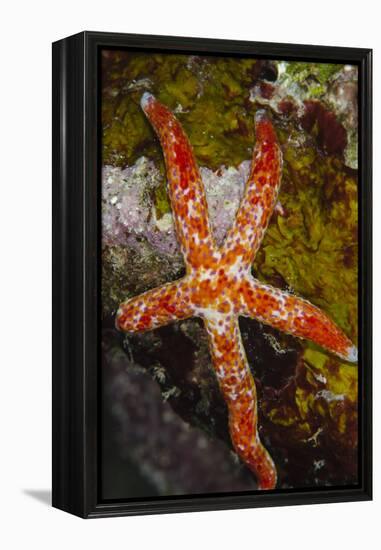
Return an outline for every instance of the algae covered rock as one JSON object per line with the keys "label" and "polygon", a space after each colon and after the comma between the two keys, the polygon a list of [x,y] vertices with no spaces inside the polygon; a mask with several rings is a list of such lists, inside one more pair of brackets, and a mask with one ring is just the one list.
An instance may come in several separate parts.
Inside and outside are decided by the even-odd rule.
{"label": "algae covered rock", "polygon": [[[107,421],[120,435],[114,439],[107,435],[108,454],[125,453],[152,489],[163,495],[209,490],[207,484],[185,483],[186,467],[183,479],[170,473],[171,467],[149,462],[147,449],[128,424],[135,415],[132,399],[139,400],[139,391],[148,386],[157,406],[156,386],[170,418],[163,440],[171,447],[171,432],[181,434],[185,424],[205,435],[205,448],[218,454],[224,482],[211,484],[218,491],[250,489],[256,486],[250,473],[222,453],[221,447],[231,448],[227,425],[227,413],[210,361],[205,330],[197,318],[139,335],[120,335],[113,329],[115,312],[121,301],[184,275],[184,270],[166,189],[166,177],[161,147],[139,105],[141,94],[148,89],[177,114],[192,144],[205,185],[212,227],[218,243],[222,242],[241,200],[255,140],[253,118],[257,109],[265,107],[271,114],[283,154],[283,174],[278,209],[273,215],[252,269],[257,279],[302,296],[324,310],[356,344],[357,340],[357,212],[357,68],[340,65],[300,63],[219,57],[135,53],[116,51],[103,52],[102,72],[103,177],[102,182],[102,316],[107,375],[105,394]],[[258,387],[260,436],[276,462],[280,487],[305,487],[354,484],[357,480],[357,368],[334,357],[309,342],[296,339],[253,321],[241,318],[240,324],[245,350]],[[129,385],[128,371],[136,391],[127,404],[117,397],[118,389]],[[203,460],[201,455],[191,458],[212,473],[214,464]],[[172,437],[173,453],[179,452],[177,437]],[[139,427],[149,438],[150,423]]]}

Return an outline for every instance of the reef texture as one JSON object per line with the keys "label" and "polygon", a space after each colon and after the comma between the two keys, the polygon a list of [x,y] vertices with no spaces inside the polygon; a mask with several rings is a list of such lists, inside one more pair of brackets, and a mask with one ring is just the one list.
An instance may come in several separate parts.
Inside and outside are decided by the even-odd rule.
{"label": "reef texture", "polygon": [[[259,280],[304,296],[327,312],[355,343],[357,335],[357,188],[356,172],[346,159],[350,133],[357,135],[355,110],[352,117],[340,111],[341,81],[347,83],[353,98],[356,92],[354,69],[341,66],[324,66],[325,77],[320,65],[311,65],[311,72],[321,79],[320,96],[299,95],[298,64],[181,56],[145,56],[120,52],[105,52],[103,70],[104,152],[103,193],[103,269],[102,286],[104,331],[111,331],[117,306],[124,299],[184,275],[184,266],[177,242],[167,195],[161,150],[138,105],[143,90],[151,90],[172,107],[189,134],[205,185],[209,211],[216,240],[222,242],[234,218],[243,190],[254,140],[253,116],[261,105],[271,110],[284,158],[283,179],[279,198],[281,206],[273,216],[252,269]],[[260,434],[278,467],[279,488],[352,484],[357,481],[357,369],[333,357],[310,343],[300,341],[248,319],[240,319],[244,346],[258,389]],[[227,429],[227,410],[219,394],[216,380],[211,369],[206,337],[197,320],[188,320],[142,335],[128,336],[121,345],[132,362],[151,373],[159,371],[166,374],[156,379],[169,406],[184,421],[203,430],[210,441],[221,440],[230,445]],[[130,458],[139,469],[139,460],[133,458],[133,446],[119,439],[113,448],[130,452]],[[290,79],[287,110],[283,88],[286,73]],[[114,434],[125,428],[121,418],[115,417]],[[164,490],[162,484],[157,489],[158,494],[172,494],[171,487]],[[113,411],[112,400],[105,397],[105,410]],[[231,489],[227,481],[221,490],[237,490],[232,477]],[[192,487],[184,486],[183,492],[193,492]],[[203,491],[199,484],[195,491]]]}

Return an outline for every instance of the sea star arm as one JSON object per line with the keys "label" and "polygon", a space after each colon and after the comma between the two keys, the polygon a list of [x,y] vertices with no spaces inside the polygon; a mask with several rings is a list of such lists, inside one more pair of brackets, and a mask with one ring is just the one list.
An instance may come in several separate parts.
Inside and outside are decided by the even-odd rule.
{"label": "sea star arm", "polygon": [[272,124],[265,111],[257,111],[255,118],[256,140],[250,172],[246,185],[244,194],[233,225],[228,234],[223,249],[226,255],[234,257],[241,256],[240,263],[244,268],[249,269],[259,248],[276,203],[281,180],[282,156]]}
{"label": "sea star arm", "polygon": [[181,280],[163,285],[157,288],[148,291],[121,304],[119,307],[116,318],[116,328],[126,332],[142,332],[163,326],[175,321],[185,319],[195,314],[191,304],[190,299],[189,285],[185,278]]}
{"label": "sea star arm", "polygon": [[203,264],[206,268],[214,252],[214,244],[208,217],[207,205],[203,183],[194,156],[192,148],[179,122],[167,107],[160,103],[153,95],[147,92],[142,95],[141,104],[142,108],[157,133],[161,143],[164,154],[167,170],[169,192],[178,238],[187,268],[196,268]]}
{"label": "sea star arm", "polygon": [[343,332],[323,311],[308,301],[288,293],[260,283],[251,277],[241,285],[242,315],[255,318],[264,323],[297,337],[310,340],[347,361],[357,362],[357,349]]}
{"label": "sea star arm", "polygon": [[240,333],[237,317],[215,313],[204,319],[208,337],[212,360],[220,388],[228,408],[229,416],[229,429],[232,442],[237,453],[240,457],[256,475],[259,489],[271,489],[275,488],[277,478],[275,466],[269,454],[260,441],[257,424],[258,420],[256,386],[248,364]]}

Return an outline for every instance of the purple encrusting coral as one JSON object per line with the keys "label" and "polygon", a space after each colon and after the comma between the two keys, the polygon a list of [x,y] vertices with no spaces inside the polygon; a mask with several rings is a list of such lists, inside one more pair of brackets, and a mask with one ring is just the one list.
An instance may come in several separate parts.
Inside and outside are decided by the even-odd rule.
{"label": "purple encrusting coral", "polygon": [[207,168],[200,167],[201,174],[205,189],[208,206],[208,212],[213,232],[217,245],[222,245],[226,235],[232,224],[242,197],[245,185],[249,172],[251,161],[244,161],[239,165],[237,169],[233,167],[222,167],[215,172]]}
{"label": "purple encrusting coral", "polygon": [[[117,245],[128,245],[134,248],[138,247],[140,242],[143,238],[159,253],[172,256],[180,253],[171,212],[166,213],[159,218],[157,215],[153,198],[154,192],[162,183],[162,178],[154,163],[142,156],[133,166],[123,169],[111,166],[103,167],[102,206],[103,244],[108,246]],[[215,172],[207,168],[200,168],[206,192],[209,213],[213,231],[217,244],[222,243],[237,211],[243,192],[251,161],[243,161],[238,168],[228,167],[222,167]]]}
{"label": "purple encrusting coral", "polygon": [[103,169],[102,202],[102,221],[103,229],[102,236],[104,245],[127,245],[134,246],[142,237],[155,244],[155,232],[162,233],[160,242],[161,252],[169,254],[177,251],[177,243],[172,222],[163,230],[163,226],[157,223],[152,197],[153,192],[161,183],[161,177],[153,162],[142,156],[133,166],[123,169],[106,165]]}

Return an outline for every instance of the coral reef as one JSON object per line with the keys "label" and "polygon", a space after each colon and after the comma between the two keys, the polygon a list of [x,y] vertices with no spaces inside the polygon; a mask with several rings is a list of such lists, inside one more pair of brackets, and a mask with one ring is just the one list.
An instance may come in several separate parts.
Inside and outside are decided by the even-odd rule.
{"label": "coral reef", "polygon": [[[274,214],[252,270],[260,280],[304,296],[327,312],[356,343],[357,336],[357,203],[356,142],[357,136],[356,67],[326,66],[326,74],[319,64],[307,64],[306,70],[316,74],[307,81],[319,80],[320,90],[307,89],[300,100],[314,102],[314,116],[303,122],[303,112],[295,99],[301,88],[301,64],[226,58],[153,54],[148,57],[139,53],[104,51],[103,66],[103,210],[105,219],[102,272],[102,312],[104,329],[112,330],[114,314],[121,300],[182,276],[185,266],[175,244],[161,149],[138,104],[143,89],[153,91],[174,110],[188,133],[202,171],[214,232],[222,240],[237,208],[254,140],[253,115],[261,105],[271,110],[284,156],[283,181],[279,198],[284,215]],[[240,327],[247,355],[258,388],[261,437],[279,467],[279,487],[303,487],[352,484],[357,482],[357,372],[355,368],[329,355],[310,343],[298,341],[253,321],[241,318]],[[166,379],[156,378],[167,403],[181,419],[229,445],[226,408],[220,398],[210,363],[205,336],[197,321],[183,321],[180,325],[155,330],[154,334],[128,337],[123,341],[124,352],[149,373],[166,372]],[[337,128],[344,128],[347,146],[335,150],[326,146],[326,137],[337,122]],[[135,225],[126,214],[131,203],[144,210]],[[288,97],[281,94],[282,76],[289,73]],[[107,409],[112,417],[112,400],[107,398]],[[124,207],[116,208],[126,195]],[[113,234],[113,223],[121,232]],[[110,194],[105,188],[109,176]]]}

